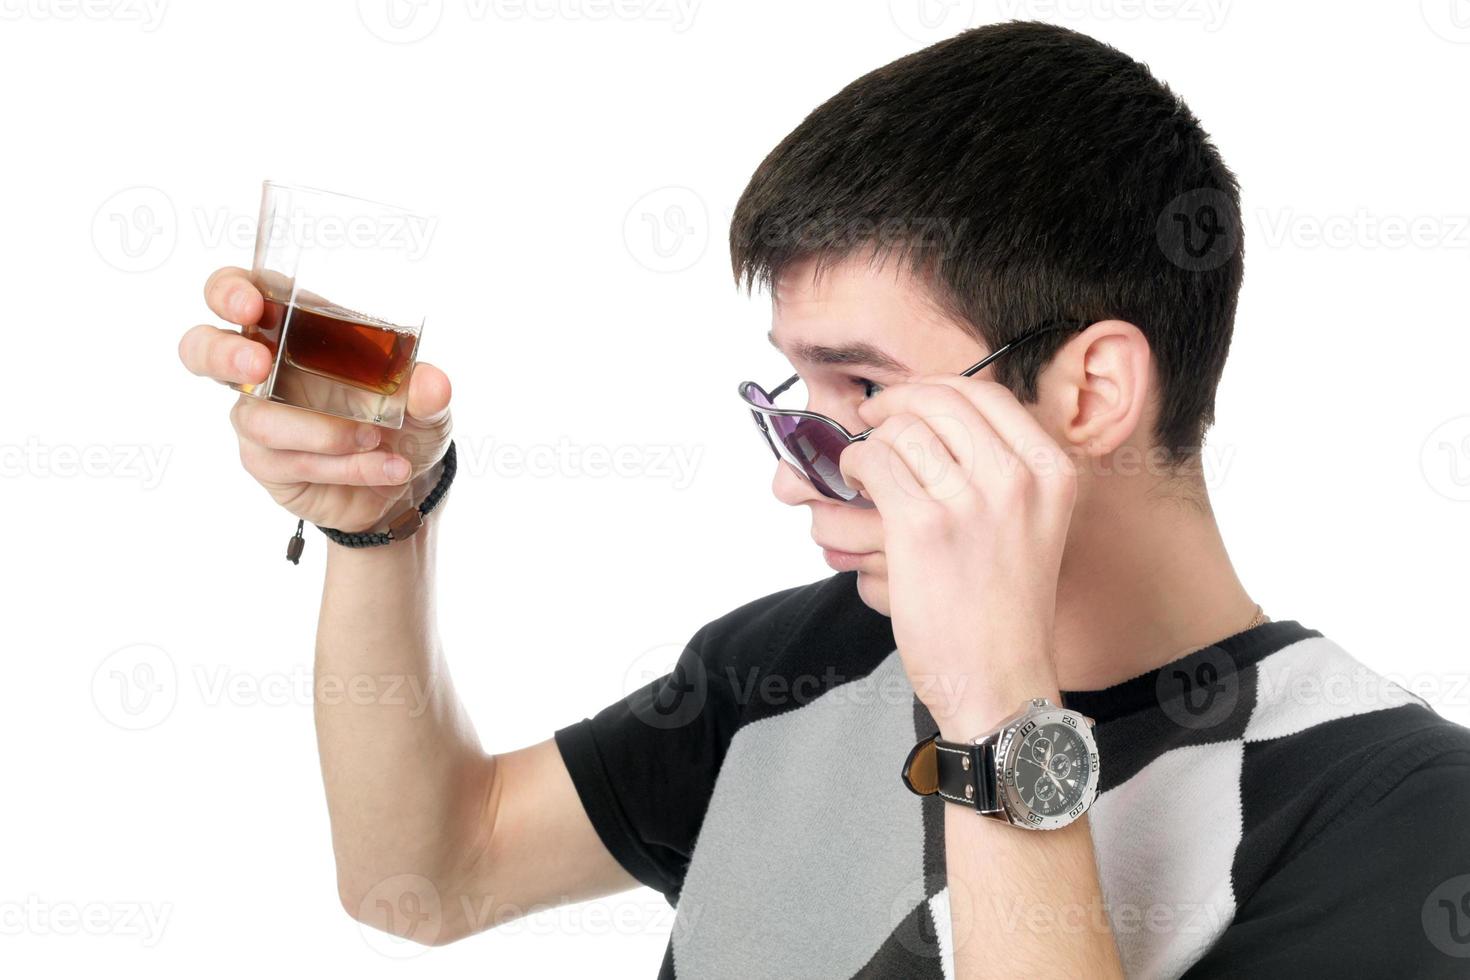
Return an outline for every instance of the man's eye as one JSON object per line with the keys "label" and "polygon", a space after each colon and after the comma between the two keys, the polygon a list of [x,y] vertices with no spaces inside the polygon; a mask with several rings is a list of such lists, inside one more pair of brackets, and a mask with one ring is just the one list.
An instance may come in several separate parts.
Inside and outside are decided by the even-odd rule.
{"label": "man's eye", "polygon": [[853,378],[853,383],[863,389],[865,397],[871,397],[882,391],[884,386],[870,380],[863,378]]}

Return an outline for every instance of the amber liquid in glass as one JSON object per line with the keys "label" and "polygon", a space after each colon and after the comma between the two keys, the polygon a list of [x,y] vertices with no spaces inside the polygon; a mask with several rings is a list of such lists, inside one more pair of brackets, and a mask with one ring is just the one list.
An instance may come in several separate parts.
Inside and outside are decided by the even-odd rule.
{"label": "amber liquid in glass", "polygon": [[382,395],[393,395],[407,378],[417,338],[414,333],[357,312],[329,304],[298,303],[295,307],[267,297],[259,324],[242,327],[243,336],[264,344],[276,355],[284,326],[286,339],[284,359],[294,367]]}

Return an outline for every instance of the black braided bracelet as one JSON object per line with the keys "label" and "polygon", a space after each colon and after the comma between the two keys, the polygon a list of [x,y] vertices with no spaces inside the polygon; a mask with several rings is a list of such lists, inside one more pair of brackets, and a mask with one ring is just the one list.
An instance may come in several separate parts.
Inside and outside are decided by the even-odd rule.
{"label": "black braided bracelet", "polygon": [[[392,519],[386,532],[347,532],[315,525],[329,539],[340,545],[351,548],[360,548],[384,545],[412,536],[423,524],[423,519],[439,504],[453,480],[457,469],[455,442],[451,440],[442,459],[443,469],[439,480],[416,508],[407,509]],[[298,564],[304,546],[303,529],[305,520],[298,520],[297,532],[289,541],[286,558],[294,564]]]}

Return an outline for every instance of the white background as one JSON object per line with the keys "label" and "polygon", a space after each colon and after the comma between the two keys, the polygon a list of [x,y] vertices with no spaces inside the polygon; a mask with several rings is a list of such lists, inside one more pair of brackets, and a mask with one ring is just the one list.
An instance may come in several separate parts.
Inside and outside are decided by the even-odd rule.
{"label": "white background", "polygon": [[[736,403],[735,382],[785,376],[762,337],[768,309],[732,287],[725,240],[731,208],[758,160],[812,108],[858,75],[968,24],[1028,16],[1082,29],[1146,61],[1202,118],[1245,187],[1247,278],[1208,456],[1215,506],[1243,582],[1269,613],[1322,630],[1376,669],[1417,684],[1452,718],[1470,723],[1466,627],[1470,444],[1465,285],[1470,236],[1464,95],[1470,85],[1470,4],[1460,0],[1261,3],[1257,0],[866,0],[842,3],[708,0],[419,0],[394,27],[384,0],[359,3],[1,0],[6,394],[3,423],[5,594],[4,803],[0,832],[0,973],[183,977],[307,970],[366,976],[655,975],[673,914],[651,890],[552,912],[441,949],[385,949],[338,908],[307,684],[325,544],[312,530],[299,568],[281,558],[293,524],[240,469],[227,414],[234,393],[183,371],[174,349],[185,328],[207,319],[200,286],[215,266],[248,263],[261,179],[269,177],[402,203],[435,217],[424,355],[451,375],[462,469],[443,523],[440,622],[459,690],[488,749],[518,748],[600,708],[666,665],[696,627],[748,599],[830,574],[808,536],[808,519],[769,496],[773,462]],[[586,465],[585,452],[621,450],[630,468],[609,476]],[[562,445],[568,460],[532,472],[511,453],[551,460]]]}

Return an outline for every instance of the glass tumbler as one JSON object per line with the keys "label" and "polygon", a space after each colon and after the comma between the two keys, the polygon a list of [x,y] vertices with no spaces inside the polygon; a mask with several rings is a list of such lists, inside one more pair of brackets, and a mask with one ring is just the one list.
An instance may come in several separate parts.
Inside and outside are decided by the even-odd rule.
{"label": "glass tumbler", "polygon": [[320,190],[265,181],[251,275],[265,302],[260,322],[242,327],[242,334],[269,347],[273,356],[271,371],[261,383],[231,385],[239,392],[322,413],[396,429],[403,425],[410,377],[418,354],[425,319],[419,304],[425,294],[425,259],[434,225],[430,219],[394,206]]}

